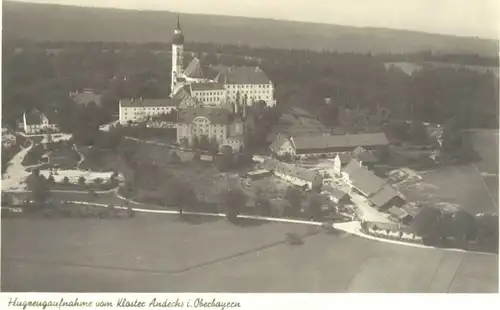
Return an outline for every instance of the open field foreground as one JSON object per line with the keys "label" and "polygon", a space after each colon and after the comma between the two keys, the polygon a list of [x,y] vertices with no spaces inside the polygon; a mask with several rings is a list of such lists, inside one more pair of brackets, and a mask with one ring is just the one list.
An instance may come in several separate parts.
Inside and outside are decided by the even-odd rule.
{"label": "open field foreground", "polygon": [[[96,219],[34,219],[22,218],[2,219],[2,291],[36,291],[97,292],[129,291],[146,292],[340,292],[498,292],[498,256],[475,253],[454,252],[437,249],[423,249],[377,242],[345,234],[329,234],[317,228],[303,225],[249,221],[244,225],[236,226],[221,218],[207,217],[195,217],[183,222],[176,216],[139,214],[133,219],[100,220]],[[305,236],[303,245],[291,245],[285,242],[287,233],[296,233]]]}

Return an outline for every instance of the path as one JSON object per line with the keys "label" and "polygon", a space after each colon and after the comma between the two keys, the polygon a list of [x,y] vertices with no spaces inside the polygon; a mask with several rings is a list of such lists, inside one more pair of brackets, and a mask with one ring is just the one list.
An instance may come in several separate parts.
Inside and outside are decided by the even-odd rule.
{"label": "path", "polygon": [[7,169],[2,178],[2,190],[12,190],[25,189],[27,185],[23,183],[29,175],[30,173],[26,171],[22,163],[27,153],[31,150],[34,144],[32,140],[30,144],[27,148],[22,148],[20,152],[19,152],[9,161]]}
{"label": "path", "polygon": [[[350,222],[330,224],[333,228],[350,234],[380,242],[395,244],[412,247],[428,249],[435,249],[444,251],[459,252],[470,252],[485,255],[499,256],[497,254],[484,252],[469,251],[460,249],[444,248],[439,248],[421,244],[409,243],[401,241],[387,239],[368,235],[362,232],[360,222],[358,221],[352,221]],[[314,226],[324,226],[326,223],[321,222],[298,220],[260,216],[244,215],[238,215],[238,218],[283,223],[298,224]],[[136,212],[150,213],[163,214],[178,215],[181,213],[176,210],[158,210],[139,208],[131,208]],[[226,215],[222,213],[208,213],[183,211],[184,215],[206,216],[219,217],[226,217]],[[108,207],[109,204],[92,203],[83,201],[67,201],[69,203],[102,207]],[[115,208],[125,210],[129,208],[120,205],[114,205]]]}
{"label": "path", "polygon": [[388,219],[388,215],[384,213],[380,212],[373,207],[369,205],[369,203],[366,198],[362,197],[362,196],[355,193],[350,193],[351,199],[355,206],[361,213],[362,218],[366,221],[375,222],[392,223],[392,221]]}
{"label": "path", "polygon": [[482,185],[496,209],[498,209],[498,204],[496,200],[493,196],[491,192],[485,182],[484,178],[482,174],[479,170],[476,165],[472,163],[471,165],[475,170],[477,173]]}
{"label": "path", "polygon": [[73,149],[80,155],[80,159],[77,164],[76,167],[78,170],[82,170],[80,168],[81,163],[83,162],[85,158],[83,154],[84,153],[81,153],[77,146],[74,143],[73,145]]}

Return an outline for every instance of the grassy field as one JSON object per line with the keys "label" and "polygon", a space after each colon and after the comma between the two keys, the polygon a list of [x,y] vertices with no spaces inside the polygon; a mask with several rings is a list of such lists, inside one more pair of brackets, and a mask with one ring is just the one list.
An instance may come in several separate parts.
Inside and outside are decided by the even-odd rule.
{"label": "grassy field", "polygon": [[417,201],[421,201],[433,204],[439,204],[443,206],[455,206],[464,209],[473,213],[484,212],[498,212],[498,136],[497,131],[489,130],[483,130],[474,132],[473,139],[474,147],[483,160],[472,164],[457,166],[451,166],[431,171],[420,173],[422,180],[415,182],[410,182],[399,188],[410,200]]}
{"label": "grassy field", "polygon": [[[183,222],[172,216],[138,214],[135,218],[128,220],[69,219],[65,220],[45,219],[2,219],[2,291],[47,291],[86,292],[111,291],[163,292],[379,292],[498,292],[498,256],[472,253],[449,252],[438,249],[422,249],[376,242],[344,234],[332,235],[307,226],[291,224],[257,223],[243,227],[230,224],[224,219],[209,217]],[[303,246],[293,246],[285,242],[287,232],[305,235]]]}

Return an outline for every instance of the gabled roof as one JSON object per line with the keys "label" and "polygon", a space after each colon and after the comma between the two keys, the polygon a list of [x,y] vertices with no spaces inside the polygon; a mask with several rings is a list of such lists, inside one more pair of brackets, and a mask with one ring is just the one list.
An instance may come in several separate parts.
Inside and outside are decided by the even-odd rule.
{"label": "gabled roof", "polygon": [[379,162],[377,158],[371,151],[362,149],[365,151],[359,153],[353,156],[358,160],[362,162],[371,163]]}
{"label": "gabled roof", "polygon": [[273,171],[280,163],[278,160],[270,158],[266,159],[265,159],[263,163],[260,166],[264,169],[269,171]]}
{"label": "gabled roof", "polygon": [[71,93],[71,99],[78,104],[85,105],[86,105],[92,102],[99,106],[101,103],[101,96],[100,94],[96,94],[89,90],[85,90],[82,92]]}
{"label": "gabled roof", "polygon": [[190,107],[186,107],[188,108],[183,108],[179,110],[178,117],[180,123],[185,123],[189,124],[193,122],[197,117],[204,117],[208,119],[212,124],[229,124],[232,120],[232,113],[228,109],[218,108],[210,108]]}
{"label": "gabled roof", "polygon": [[223,90],[225,89],[223,84],[217,83],[191,83],[190,86],[192,91],[199,91],[218,90]]}
{"label": "gabled roof", "polygon": [[352,159],[351,155],[347,153],[341,153],[339,154],[338,155],[339,159],[340,159],[342,165],[348,164]]}
{"label": "gabled roof", "polygon": [[212,70],[213,69],[219,72],[219,82],[226,84],[268,84],[271,82],[267,75],[258,67],[249,67],[245,66],[237,67],[232,67],[220,65],[216,66],[212,66]]}
{"label": "gabled roof", "polygon": [[[26,124],[29,125],[34,125],[41,124],[43,119],[47,117],[46,115],[39,110],[38,109],[34,109],[29,112],[25,113]],[[50,124],[50,119],[49,122]]]}
{"label": "gabled roof", "polygon": [[372,172],[363,166],[361,166],[360,162],[354,159],[342,170],[349,175],[349,178],[355,187],[359,190],[370,196],[378,192],[384,185],[386,181],[378,177]]}
{"label": "gabled roof", "polygon": [[323,190],[327,192],[332,196],[339,200],[346,196],[348,196],[348,194],[342,190],[336,187],[334,187],[330,185],[324,185],[322,188]]}
{"label": "gabled roof", "polygon": [[396,197],[401,197],[399,198],[403,199],[401,195],[391,186],[389,184],[385,184],[380,191],[373,195],[370,199],[370,200],[375,206],[379,208],[384,206],[392,199]]}
{"label": "gabled roof", "polygon": [[176,107],[179,105],[180,101],[175,99],[170,98],[150,99],[145,99],[139,98],[141,99],[122,99],[121,98],[120,103],[122,107],[168,107],[166,106]]}
{"label": "gabled roof", "polygon": [[282,163],[279,163],[275,170],[281,173],[303,180],[311,182],[315,180],[315,179],[318,175],[318,173],[314,171],[299,167],[294,165],[281,162]]}
{"label": "gabled roof", "polygon": [[272,151],[277,152],[278,152],[281,147],[287,140],[287,138],[282,135],[277,135],[275,140],[273,142],[269,147]]}
{"label": "gabled roof", "polygon": [[409,215],[407,212],[400,208],[396,207],[392,206],[394,207],[392,207],[388,209],[388,213],[389,213],[395,216],[399,219],[403,219]]}
{"label": "gabled roof", "polygon": [[183,87],[179,88],[175,94],[172,99],[182,101],[185,97],[189,97],[190,95],[190,86],[188,85],[184,85]]}
{"label": "gabled roof", "polygon": [[406,212],[411,216],[414,217],[419,213],[419,209],[414,207],[407,203],[400,208],[402,209]]}
{"label": "gabled roof", "polygon": [[372,146],[379,146],[388,145],[389,141],[384,133],[370,133],[366,134],[358,134],[336,135],[299,136],[294,138],[294,140],[297,152],[304,150],[317,150],[335,148],[355,148],[359,146],[367,147]]}
{"label": "gabled roof", "polygon": [[184,75],[187,77],[196,78],[204,78],[203,70],[202,69],[201,62],[198,58],[194,57],[184,71]]}

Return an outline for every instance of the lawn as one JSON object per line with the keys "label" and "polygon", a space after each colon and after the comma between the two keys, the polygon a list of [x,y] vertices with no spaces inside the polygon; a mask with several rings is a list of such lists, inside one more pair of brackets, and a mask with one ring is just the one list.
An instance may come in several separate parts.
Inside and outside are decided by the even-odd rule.
{"label": "lawn", "polygon": [[101,172],[118,171],[120,167],[120,159],[116,152],[109,150],[103,150],[96,148],[90,151],[89,147],[82,147],[78,150],[84,155],[84,160],[80,164],[80,169]]}
{"label": "lawn", "polygon": [[[411,201],[451,208],[458,208],[466,210],[474,214],[481,212],[498,212],[498,209],[490,197],[482,182],[482,178],[472,165],[466,165],[464,166],[456,166],[443,168],[427,172],[419,172],[422,179],[419,181],[415,180],[398,187],[399,190]],[[496,200],[498,200],[498,188],[494,193],[491,188],[489,191],[496,196]],[[489,181],[496,181],[493,178]]]}
{"label": "lawn", "polygon": [[474,147],[483,160],[466,165],[449,166],[426,172],[419,172],[423,180],[410,182],[401,187],[400,190],[411,200],[416,201],[420,201],[445,207],[456,207],[467,210],[472,213],[485,212],[498,212],[498,135],[497,131],[489,130],[474,131],[473,138]]}
{"label": "lawn", "polygon": [[[329,234],[308,226],[293,224],[261,223],[244,227],[229,224],[224,218],[209,217],[180,221],[177,216],[138,214],[135,218],[124,220],[102,219],[39,219],[17,218],[2,220],[2,291],[117,292],[121,291],[156,292],[384,292],[498,292],[498,256],[473,253],[450,252],[439,249],[423,249],[376,242],[344,234]],[[285,242],[288,232],[305,236],[303,245],[293,246]]]}

